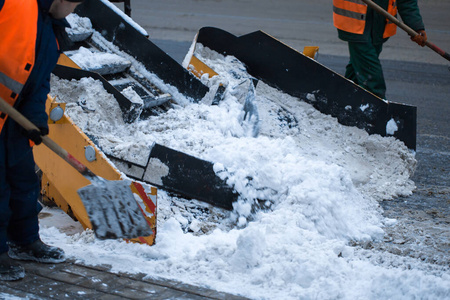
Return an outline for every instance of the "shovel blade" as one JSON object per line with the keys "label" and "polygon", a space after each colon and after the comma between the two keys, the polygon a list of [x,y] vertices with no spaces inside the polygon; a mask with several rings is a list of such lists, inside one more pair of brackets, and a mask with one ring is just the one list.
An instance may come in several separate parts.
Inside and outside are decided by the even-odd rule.
{"label": "shovel blade", "polygon": [[89,185],[82,188],[77,191],[84,205],[93,227],[94,232],[97,238],[102,239],[116,239],[121,238],[130,239],[142,236],[148,236],[153,233],[132,193],[129,185],[123,181],[114,181],[102,180],[102,182]]}

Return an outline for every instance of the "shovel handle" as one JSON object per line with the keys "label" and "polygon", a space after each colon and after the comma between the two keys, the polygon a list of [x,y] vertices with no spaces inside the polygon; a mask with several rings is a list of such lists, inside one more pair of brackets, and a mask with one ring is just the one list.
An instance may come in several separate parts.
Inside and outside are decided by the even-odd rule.
{"label": "shovel handle", "polygon": [[[384,9],[372,1],[370,0],[361,0],[373,9],[379,13],[384,16],[393,23],[395,24],[406,32],[412,37],[413,37],[419,34],[414,30],[405,24],[389,13]],[[425,44],[428,47],[446,59],[450,61],[450,54],[447,53],[432,43],[431,43],[427,41]]]}
{"label": "shovel handle", "polygon": [[[47,136],[42,136],[42,142],[51,150],[67,162],[79,172],[84,176],[92,174],[88,168],[69,153],[64,149]],[[12,106],[7,103],[4,99],[0,98],[0,111],[4,112],[9,116],[27,131],[32,130],[39,130],[37,126],[35,125],[24,116]]]}

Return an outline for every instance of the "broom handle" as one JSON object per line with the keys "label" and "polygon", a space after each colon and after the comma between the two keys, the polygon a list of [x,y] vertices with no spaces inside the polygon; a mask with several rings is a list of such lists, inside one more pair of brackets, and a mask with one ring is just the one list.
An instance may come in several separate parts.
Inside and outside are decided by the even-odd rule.
{"label": "broom handle", "polygon": [[[44,144],[51,150],[67,162],[79,172],[83,175],[88,175],[86,174],[90,172],[88,168],[69,153],[50,138],[47,136],[41,136],[43,144]],[[0,98],[0,111],[4,112],[9,116],[27,131],[34,130],[40,131],[38,127],[30,121],[18,111],[13,107],[7,103],[4,99]]]}
{"label": "broom handle", "polygon": [[[384,16],[393,23],[405,31],[412,37],[413,37],[419,34],[418,33],[408,26],[389,13],[384,9],[372,1],[370,0],[361,0],[364,2],[373,9],[379,13]],[[450,61],[450,54],[447,53],[443,50],[438,47],[434,44],[430,42],[426,41],[425,44],[427,46],[434,51],[446,59]]]}

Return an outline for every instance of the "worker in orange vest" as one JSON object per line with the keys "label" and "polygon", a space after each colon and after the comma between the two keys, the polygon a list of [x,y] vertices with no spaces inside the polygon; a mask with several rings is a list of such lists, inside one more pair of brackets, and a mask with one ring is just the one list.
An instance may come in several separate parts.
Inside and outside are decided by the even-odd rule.
{"label": "worker in orange vest", "polygon": [[35,164],[32,151],[32,144],[38,144],[42,142],[41,136],[48,133],[48,117],[45,110],[45,104],[50,88],[50,75],[58,60],[61,50],[69,41],[65,28],[69,25],[65,19],[83,0],[0,0],[0,97],[13,106],[41,130],[26,131],[4,113],[0,111],[0,280],[17,280],[25,277],[25,269],[14,260],[29,260],[44,263],[57,263],[65,260],[64,250],[47,245],[41,241],[39,234],[38,214],[41,208],[38,202],[40,183],[35,171]]}
{"label": "worker in orange vest", "polygon": [[[385,100],[386,86],[380,61],[379,56],[382,50],[383,43],[396,33],[397,26],[375,11],[361,0],[333,0],[333,16],[334,24],[337,29],[339,38],[348,42],[350,57],[350,61],[346,68],[345,77]],[[372,0],[395,17],[398,11],[404,23],[420,34],[410,39],[422,46],[424,46],[427,38],[423,21],[418,7],[417,0]]]}

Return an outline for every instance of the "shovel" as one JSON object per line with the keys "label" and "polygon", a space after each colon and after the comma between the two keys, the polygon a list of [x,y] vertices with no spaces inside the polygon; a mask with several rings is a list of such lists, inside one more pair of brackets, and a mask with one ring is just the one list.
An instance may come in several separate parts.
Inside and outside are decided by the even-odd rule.
{"label": "shovel", "polygon": [[[393,23],[405,31],[412,37],[413,37],[419,34],[418,33],[389,13],[381,7],[372,1],[370,0],[361,0],[377,12],[384,16]],[[446,59],[450,61],[450,54],[449,54],[432,43],[427,41],[424,44],[434,51]]]}
{"label": "shovel", "polygon": [[[82,188],[77,191],[85,207],[93,228],[96,237],[100,239],[113,239],[124,238],[129,239],[138,237],[151,235],[152,231],[135,199],[128,183],[124,181],[110,181],[96,175],[83,164],[47,136],[42,136],[42,142],[51,150],[67,162],[82,175],[92,183]],[[0,98],[0,110],[8,115],[26,130],[39,130],[36,126],[27,119],[13,107]]]}

